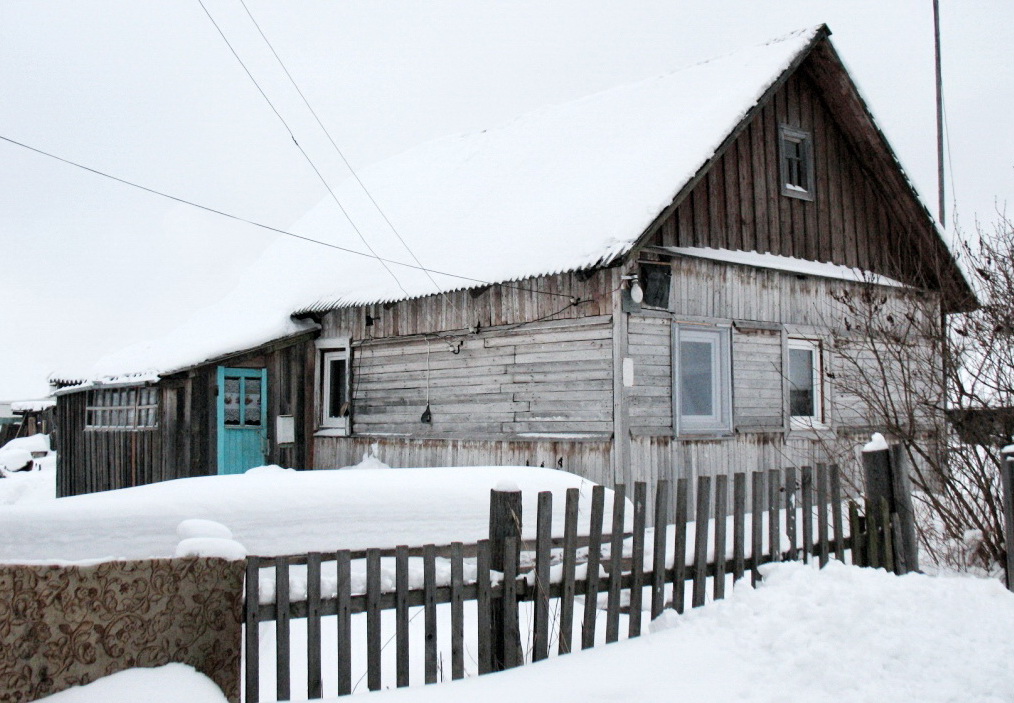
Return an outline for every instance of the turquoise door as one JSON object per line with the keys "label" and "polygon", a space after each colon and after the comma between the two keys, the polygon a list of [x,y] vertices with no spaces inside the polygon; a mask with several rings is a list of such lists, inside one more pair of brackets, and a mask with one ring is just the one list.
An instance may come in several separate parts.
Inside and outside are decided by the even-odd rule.
{"label": "turquoise door", "polygon": [[217,367],[217,454],[219,474],[236,474],[264,464],[267,452],[267,369],[232,368]]}

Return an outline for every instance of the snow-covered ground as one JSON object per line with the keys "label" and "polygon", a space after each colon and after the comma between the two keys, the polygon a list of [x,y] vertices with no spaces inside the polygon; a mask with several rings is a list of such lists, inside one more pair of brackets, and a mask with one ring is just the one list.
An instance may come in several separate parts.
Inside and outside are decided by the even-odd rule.
{"label": "snow-covered ground", "polygon": [[[730,597],[679,617],[668,611],[645,636],[497,674],[456,682],[369,694],[378,702],[513,703],[518,700],[589,701],[657,701],[674,700],[741,701],[977,703],[1014,701],[1014,597],[993,580],[916,575],[896,577],[880,570],[861,569],[833,562],[823,570],[795,563],[766,566],[764,583],[755,591],[743,583]],[[164,669],[128,672],[48,699],[52,703],[75,703],[98,700],[113,703],[151,699],[159,689],[189,703],[219,703],[224,699],[198,675],[177,666]]]}
{"label": "snow-covered ground", "polygon": [[[0,560],[76,560],[110,558],[140,558],[175,555],[178,524],[185,519],[204,518],[225,524],[250,554],[271,555],[433,543],[474,542],[488,535],[489,492],[499,484],[515,485],[523,491],[525,515],[535,516],[538,491],[554,492],[554,523],[562,527],[566,488],[577,487],[582,493],[579,523],[588,524],[592,483],[568,472],[532,467],[473,467],[373,470],[362,468],[302,472],[263,466],[240,475],[198,477],[36,503],[21,498],[15,505],[0,505]],[[526,536],[534,538],[535,523],[526,521]],[[606,515],[611,509],[611,492],[607,492]]]}

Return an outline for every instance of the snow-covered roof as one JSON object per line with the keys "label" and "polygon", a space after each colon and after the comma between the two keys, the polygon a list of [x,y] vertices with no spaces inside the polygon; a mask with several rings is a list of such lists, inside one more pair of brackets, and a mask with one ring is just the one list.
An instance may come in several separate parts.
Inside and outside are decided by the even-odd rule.
{"label": "snow-covered roof", "polygon": [[55,406],[56,402],[54,398],[46,398],[44,399],[17,401],[10,403],[12,412],[16,413],[35,412],[39,412]]}
{"label": "snow-covered roof", "polygon": [[[651,223],[708,160],[749,111],[824,28],[816,26],[773,41],[564,104],[543,108],[486,131],[437,139],[365,169],[357,174],[370,193],[366,195],[354,177],[334,189],[341,208],[329,196],[290,229],[295,234],[361,252],[363,256],[289,237],[280,237],[263,255],[232,294],[159,341],[132,347],[98,362],[92,378],[151,372],[165,374],[228,353],[313,328],[310,323],[289,319],[294,312],[394,301],[489,283],[498,283],[586,268],[612,261],[628,252]],[[441,273],[419,271],[416,259],[425,267]],[[373,254],[397,263],[382,264]]]}
{"label": "snow-covered roof", "polygon": [[902,283],[892,278],[857,268],[826,262],[818,262],[798,258],[760,252],[701,247],[664,247],[664,250],[677,255],[782,271],[802,275],[895,287],[903,286]]}

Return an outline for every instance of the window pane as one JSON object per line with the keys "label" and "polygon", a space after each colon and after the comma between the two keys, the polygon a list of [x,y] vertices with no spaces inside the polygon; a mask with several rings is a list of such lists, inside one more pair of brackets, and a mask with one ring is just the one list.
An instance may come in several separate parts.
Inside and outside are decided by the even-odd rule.
{"label": "window pane", "polygon": [[337,418],[343,416],[342,409],[347,400],[346,393],[346,359],[329,359],[328,417]]}
{"label": "window pane", "polygon": [[245,384],[245,400],[244,405],[245,411],[244,424],[255,426],[260,425],[261,421],[261,380],[256,378],[247,378]]}
{"label": "window pane", "polygon": [[789,349],[790,415],[795,416],[811,417],[815,415],[815,390],[813,386],[814,376],[814,351],[807,349]]}
{"label": "window pane", "polygon": [[712,355],[713,343],[693,341],[680,341],[680,396],[681,414],[685,416],[714,416],[713,378],[714,374]]}
{"label": "window pane", "polygon": [[225,424],[234,426],[240,424],[240,379],[236,378],[225,378],[224,405]]}

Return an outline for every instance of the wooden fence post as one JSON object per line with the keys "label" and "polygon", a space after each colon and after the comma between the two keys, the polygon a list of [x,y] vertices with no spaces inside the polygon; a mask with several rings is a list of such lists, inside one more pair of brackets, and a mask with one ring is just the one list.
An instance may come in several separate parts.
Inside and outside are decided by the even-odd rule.
{"label": "wooden fence post", "polygon": [[1004,527],[1004,541],[1006,556],[1006,582],[1008,590],[1014,591],[1014,445],[1004,447],[1001,464],[1001,481],[1003,493]]}
{"label": "wooden fence post", "polygon": [[[490,566],[492,570],[503,572],[507,561],[505,552],[508,538],[512,538],[511,543],[516,553],[511,561],[515,566],[518,562],[521,537],[522,513],[522,495],[519,488],[499,486],[491,490],[489,528]],[[505,634],[519,632],[518,623],[506,623],[504,618],[505,608],[501,598],[500,602],[491,604],[490,622],[492,638],[491,671],[501,671],[508,667],[508,653],[505,647]],[[500,593],[513,592],[504,585]],[[517,642],[518,650],[522,643]]]}
{"label": "wooden fence post", "polygon": [[[901,523],[900,528],[902,543],[894,545],[895,550],[902,555],[901,561],[909,571],[918,571],[918,545],[916,536],[914,514],[911,498],[911,491],[903,446],[899,444],[892,448],[888,448],[885,443],[870,442],[863,450],[863,463],[867,497],[876,510],[881,498],[887,501],[890,514],[897,514]],[[884,529],[890,529],[890,525],[885,525]]]}

